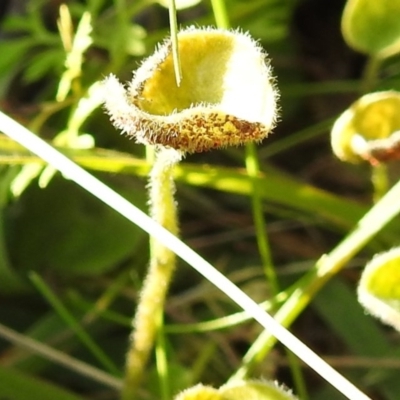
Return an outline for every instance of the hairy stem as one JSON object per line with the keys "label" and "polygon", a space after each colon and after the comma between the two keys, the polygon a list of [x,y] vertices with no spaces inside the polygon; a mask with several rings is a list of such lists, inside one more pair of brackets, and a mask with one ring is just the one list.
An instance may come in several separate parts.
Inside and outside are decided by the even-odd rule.
{"label": "hairy stem", "polygon": [[[144,282],[133,324],[134,330],[131,337],[131,343],[127,354],[125,379],[122,400],[132,400],[143,376],[144,370],[154,343],[159,323],[159,317],[164,307],[165,300],[175,267],[176,255],[157,241],[151,238],[150,244],[151,252],[149,269]],[[150,175],[149,191],[150,197],[150,209],[152,218],[175,235],[178,235],[177,212],[174,198],[175,186],[172,177],[173,166],[180,160],[180,153],[171,149],[162,149],[157,153],[156,160]]]}

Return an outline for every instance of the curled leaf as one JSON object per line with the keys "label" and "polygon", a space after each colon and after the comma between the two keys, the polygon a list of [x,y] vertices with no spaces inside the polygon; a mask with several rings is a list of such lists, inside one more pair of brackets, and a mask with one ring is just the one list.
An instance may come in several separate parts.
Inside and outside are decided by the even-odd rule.
{"label": "curled leaf", "polygon": [[246,34],[217,29],[202,29],[190,28],[178,34],[180,57],[183,77],[180,86],[176,86],[171,44],[169,40],[162,44],[154,54],[148,58],[136,72],[127,89],[111,74],[104,82],[105,106],[114,125],[134,138],[141,143],[167,146],[185,152],[200,152],[222,147],[239,145],[252,141],[260,141],[267,136],[276,123],[277,115],[277,93],[266,56],[261,47]]}
{"label": "curled leaf", "polygon": [[384,322],[392,326],[400,332],[400,248],[396,248],[384,253],[380,254],[374,257],[364,270],[358,288],[358,297],[359,301],[366,309],[370,313]]}
{"label": "curled leaf", "polygon": [[244,381],[242,382],[235,382],[222,386],[220,390],[222,396],[222,400],[294,400],[296,399],[290,391],[284,389],[275,383],[274,382],[256,381]]}
{"label": "curled leaf", "polygon": [[344,161],[352,162],[356,163],[365,160],[369,162],[373,165],[384,162],[400,158],[400,93],[395,91],[385,91],[368,94],[362,97],[348,108],[336,121],[332,129],[331,136],[331,143],[333,151],[337,157]]}

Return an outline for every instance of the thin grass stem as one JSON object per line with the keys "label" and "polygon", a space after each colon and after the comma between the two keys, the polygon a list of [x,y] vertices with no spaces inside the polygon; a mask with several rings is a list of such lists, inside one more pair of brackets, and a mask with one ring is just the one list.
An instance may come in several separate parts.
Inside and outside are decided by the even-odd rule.
{"label": "thin grass stem", "polygon": [[5,339],[16,345],[24,348],[29,351],[66,368],[111,388],[118,390],[122,389],[122,381],[109,374],[90,365],[76,359],[60,351],[54,349],[47,345],[30,338],[15,331],[7,327],[0,323],[0,337]]}
{"label": "thin grass stem", "polygon": [[176,82],[177,86],[179,87],[182,80],[182,71],[181,67],[179,50],[178,33],[178,29],[177,16],[175,0],[170,0],[169,9],[169,16],[171,36],[172,48],[172,53]]}

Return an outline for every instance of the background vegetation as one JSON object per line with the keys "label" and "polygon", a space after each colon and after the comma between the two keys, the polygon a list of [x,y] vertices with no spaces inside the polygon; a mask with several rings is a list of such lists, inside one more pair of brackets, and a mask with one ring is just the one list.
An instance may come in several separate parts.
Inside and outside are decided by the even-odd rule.
{"label": "background vegetation", "polygon": [[[2,329],[0,344],[0,397],[6,399],[118,399],[118,379],[122,374],[132,316],[148,261],[148,236],[2,134],[0,138],[0,200],[1,204],[0,259],[0,322]],[[341,36],[340,21],[345,1],[337,0],[225,0],[231,25],[256,37],[270,55],[281,94],[281,121],[271,136],[257,147],[261,172],[257,185],[261,198],[272,259],[281,290],[297,285],[320,257],[335,248],[373,204],[374,190],[370,166],[344,164],[331,155],[329,131],[336,117],[364,91],[366,58],[348,47]],[[142,60],[169,32],[168,10],[154,0],[72,0],[67,2],[74,28],[62,27],[61,32],[76,32],[79,21],[81,42],[75,48],[66,35],[61,40],[58,25],[61,0],[7,1],[0,3],[0,89],[1,109],[49,141],[143,210],[147,208],[145,148],[116,133],[99,105],[94,84],[111,72],[126,82]],[[176,169],[181,238],[259,302],[272,298],[274,289],[266,277],[252,215],[252,182],[244,167],[245,149],[239,148],[188,156]],[[355,290],[362,267],[374,254],[398,244],[399,227],[395,221],[379,232],[353,259],[314,296],[308,308],[293,322],[292,331],[374,399],[399,399],[400,340],[398,334],[365,315],[357,300]],[[168,360],[171,394],[200,382],[220,386],[243,364],[243,356],[262,331],[254,321],[218,320],[240,311],[210,283],[205,281],[185,264],[180,262],[166,306],[165,350]],[[279,344],[251,366],[251,376],[275,379],[294,389],[304,399],[339,399],[343,397],[302,364],[296,364]],[[212,4],[205,0],[178,12],[179,26],[216,24]],[[383,63],[370,90],[399,88],[400,61],[396,55]],[[160,375],[152,360],[140,396],[144,399],[160,398]],[[30,352],[15,343],[32,339],[59,350],[53,357],[40,355],[35,341]],[[96,379],[90,379],[78,370],[77,359],[107,373],[108,380],[99,372]],[[389,182],[398,180],[398,164],[390,164]],[[9,328],[24,335],[12,340],[3,328]],[[63,355],[70,355],[67,367],[58,365]],[[66,49],[76,58],[66,64]],[[215,324],[200,324],[213,319]]]}

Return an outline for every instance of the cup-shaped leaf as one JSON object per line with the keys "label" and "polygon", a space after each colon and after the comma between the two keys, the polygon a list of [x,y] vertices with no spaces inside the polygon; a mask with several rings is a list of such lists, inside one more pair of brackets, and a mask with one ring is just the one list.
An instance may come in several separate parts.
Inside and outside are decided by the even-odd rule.
{"label": "cup-shaped leaf", "polygon": [[344,161],[355,162],[355,163],[366,160],[373,164],[399,158],[400,154],[400,136],[398,132],[400,131],[400,93],[393,91],[385,91],[368,94],[362,97],[348,108],[336,121],[332,129],[331,136],[331,143],[333,151],[337,157]]}
{"label": "cup-shaped leaf", "polygon": [[350,46],[359,51],[370,55],[384,58],[400,52],[400,25],[399,21],[400,9],[400,0],[348,0],[343,13],[342,20],[342,32],[346,41]]}
{"label": "cup-shaped leaf", "polygon": [[224,385],[218,389],[215,389],[207,386],[197,385],[184,391],[177,396],[174,400],[297,400],[289,391],[284,389],[273,382],[259,381],[238,381]]}
{"label": "cup-shaped leaf", "polygon": [[184,152],[197,152],[255,141],[259,141],[266,137],[275,124],[277,116],[277,93],[266,56],[261,47],[246,34],[217,29],[199,29],[191,28],[178,34],[178,41],[182,74],[182,79],[179,88],[176,83],[173,59],[169,40],[162,44],[153,55],[148,58],[134,74],[133,79],[126,90],[112,74],[105,81],[105,106],[115,126],[142,143],[168,146]]}
{"label": "cup-shaped leaf", "polygon": [[358,288],[358,297],[359,301],[366,309],[370,313],[378,318],[383,322],[393,326],[396,330],[400,331],[400,248],[396,248],[384,253],[380,254],[374,257],[364,270]]}
{"label": "cup-shaped leaf", "polygon": [[178,394],[173,400],[223,400],[218,390],[209,386],[201,385],[203,384],[199,384],[195,386],[185,390]]}
{"label": "cup-shaped leaf", "polygon": [[284,389],[273,382],[259,381],[244,381],[242,382],[236,382],[222,386],[219,390],[223,400],[294,400],[296,399],[290,391]]}

